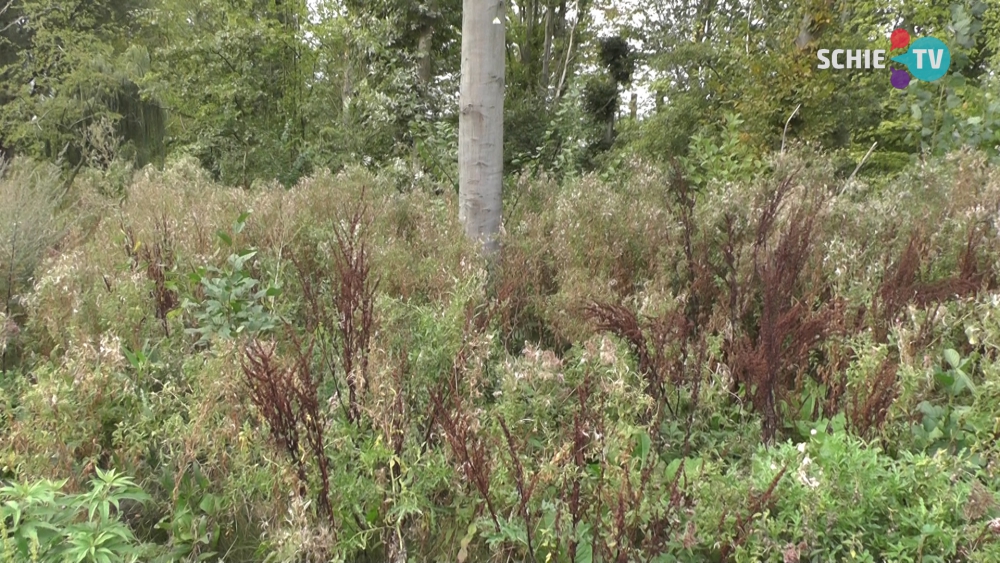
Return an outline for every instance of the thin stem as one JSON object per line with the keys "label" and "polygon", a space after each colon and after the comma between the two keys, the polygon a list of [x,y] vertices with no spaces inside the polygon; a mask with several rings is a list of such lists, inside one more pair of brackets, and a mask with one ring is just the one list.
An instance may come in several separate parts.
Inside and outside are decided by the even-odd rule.
{"label": "thin stem", "polygon": [[783,154],[785,149],[785,139],[787,134],[787,130],[791,120],[797,113],[801,107],[802,104],[800,102],[790,115],[786,122],[783,132],[781,148],[780,153]]}
{"label": "thin stem", "polygon": [[839,195],[843,194],[843,193],[854,178],[857,173],[866,161],[877,145],[877,141],[873,143],[873,144],[854,170],[843,186],[838,194]]}

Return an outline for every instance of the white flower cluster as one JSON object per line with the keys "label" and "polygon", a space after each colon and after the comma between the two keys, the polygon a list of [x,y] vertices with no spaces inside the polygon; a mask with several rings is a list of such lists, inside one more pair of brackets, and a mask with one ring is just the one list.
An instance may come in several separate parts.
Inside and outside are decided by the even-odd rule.
{"label": "white flower cluster", "polygon": [[[810,488],[817,488],[820,484],[819,478],[809,476],[809,468],[812,464],[812,460],[808,455],[804,455],[797,472],[799,480],[805,485]],[[797,447],[799,452],[805,454],[806,444],[801,442]],[[816,431],[814,428],[811,432],[812,436],[816,434]]]}

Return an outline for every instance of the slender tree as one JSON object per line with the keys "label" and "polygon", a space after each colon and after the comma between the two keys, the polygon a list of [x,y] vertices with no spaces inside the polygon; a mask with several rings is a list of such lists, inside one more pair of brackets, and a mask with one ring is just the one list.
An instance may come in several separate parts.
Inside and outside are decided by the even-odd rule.
{"label": "slender tree", "polygon": [[505,76],[505,8],[503,0],[464,0],[463,9],[458,161],[459,165],[459,216],[467,235],[482,242],[484,251],[490,255],[498,249],[498,236],[501,220],[501,193],[503,170],[503,111]]}

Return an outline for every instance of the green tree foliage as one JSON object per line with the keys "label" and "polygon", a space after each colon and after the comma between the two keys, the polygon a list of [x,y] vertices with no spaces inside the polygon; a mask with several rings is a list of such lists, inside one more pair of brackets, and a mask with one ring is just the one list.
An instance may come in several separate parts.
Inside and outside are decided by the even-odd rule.
{"label": "green tree foliage", "polygon": [[168,0],[147,11],[147,23],[156,38],[153,50],[154,70],[145,82],[146,87],[162,97],[170,112],[170,148],[195,155],[215,177],[226,183],[248,186],[256,179],[278,179],[286,183],[293,182],[310,168],[305,142],[308,125],[304,109],[311,93],[305,79],[313,70],[315,54],[303,41],[303,25],[307,16],[305,2],[244,0],[235,2],[180,0]]}
{"label": "green tree foliage", "polygon": [[[656,5],[666,11],[659,24],[643,28],[647,55],[658,77],[651,85],[657,99],[657,112],[628,135],[625,143],[642,153],[657,157],[684,155],[688,149],[687,139],[707,125],[718,126],[728,112],[736,112],[744,121],[744,141],[758,154],[779,148],[785,138],[814,142],[829,149],[847,148],[863,154],[875,140],[884,154],[930,152],[941,154],[966,144],[996,155],[996,57],[997,7],[978,0],[943,3],[928,2],[883,4],[857,0],[830,2],[797,2],[787,6],[769,2],[748,4],[710,1]],[[889,48],[888,33],[902,26],[915,37],[933,35],[945,41],[954,57],[948,78],[931,84],[914,81],[902,92],[891,87],[886,71],[864,70],[849,72],[817,69],[816,51],[821,48]]]}
{"label": "green tree foliage", "polygon": [[52,2],[27,0],[8,4],[8,10],[0,16],[0,45],[4,54],[0,60],[0,76],[4,85],[0,93],[0,144],[20,152],[77,165],[83,163],[99,166],[108,166],[106,154],[88,138],[88,129],[102,121],[111,123],[121,140],[131,145],[132,159],[140,165],[163,157],[164,115],[156,100],[143,94],[137,85],[149,68],[148,51],[132,42],[141,31],[138,15],[145,7],[145,2],[126,0]]}

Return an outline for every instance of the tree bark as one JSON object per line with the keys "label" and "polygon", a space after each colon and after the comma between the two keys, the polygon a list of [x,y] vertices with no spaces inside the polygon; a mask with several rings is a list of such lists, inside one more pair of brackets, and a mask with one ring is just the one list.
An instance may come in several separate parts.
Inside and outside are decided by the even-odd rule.
{"label": "tree bark", "polygon": [[569,68],[573,54],[574,44],[574,37],[577,23],[581,20],[579,12],[575,21],[570,29],[569,37],[565,60],[560,78],[555,91],[555,104],[558,104],[565,92],[567,72]]}
{"label": "tree bark", "polygon": [[550,5],[546,5],[545,22],[545,31],[541,75],[541,87],[542,93],[546,100],[546,102],[548,98],[547,94],[550,81],[550,60],[552,55],[553,23],[552,13],[553,9]]}
{"label": "tree bark", "polygon": [[418,72],[418,77],[420,82],[423,86],[427,86],[431,80],[432,74],[431,44],[433,28],[427,25],[421,33],[418,40],[418,57],[419,61]]}
{"label": "tree bark", "polygon": [[460,87],[459,142],[458,152],[459,176],[459,217],[467,236],[480,241],[486,254],[494,254],[499,246],[498,236],[501,220],[501,196],[503,165],[503,112],[505,73],[505,9],[503,0],[463,0],[462,53]]}

